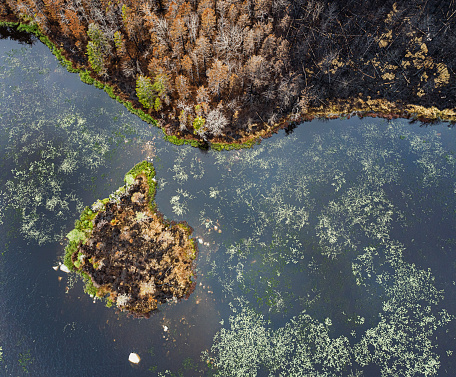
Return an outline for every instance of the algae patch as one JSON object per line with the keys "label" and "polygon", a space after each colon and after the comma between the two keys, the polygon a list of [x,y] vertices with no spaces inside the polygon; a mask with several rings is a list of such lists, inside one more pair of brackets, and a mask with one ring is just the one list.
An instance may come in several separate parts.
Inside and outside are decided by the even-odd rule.
{"label": "algae patch", "polygon": [[146,315],[157,308],[159,304],[180,299],[189,295],[195,287],[193,263],[196,256],[196,244],[190,237],[192,229],[184,223],[167,222],[155,209],[154,198],[156,185],[154,167],[145,160],[128,172],[125,177],[125,184],[108,198],[97,202],[90,208],[86,207],[72,231],[67,235],[69,243],[66,249],[65,262],[68,268],[82,275],[86,281],[86,292],[99,298],[106,297],[109,306],[115,303],[120,310],[127,311],[136,315]]}

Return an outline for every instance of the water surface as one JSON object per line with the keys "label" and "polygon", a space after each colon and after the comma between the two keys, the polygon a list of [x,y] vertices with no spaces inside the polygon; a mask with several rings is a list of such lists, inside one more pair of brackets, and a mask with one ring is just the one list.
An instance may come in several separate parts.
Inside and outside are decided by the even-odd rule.
{"label": "water surface", "polygon": [[[280,133],[249,150],[214,153],[163,142],[161,131],[137,119],[103,92],[80,82],[77,75],[67,73],[43,45],[26,46],[3,39],[0,43],[0,157],[0,213],[2,246],[0,260],[0,374],[7,376],[136,376],[173,375],[195,376],[215,374],[214,364],[222,376],[290,376],[294,375],[337,376],[451,376],[454,369],[456,295],[455,286],[456,205],[455,130],[444,124],[424,128],[403,120],[388,122],[377,119],[322,121],[301,124],[290,136]],[[155,163],[159,188],[156,199],[160,211],[169,219],[189,221],[199,244],[197,288],[188,300],[166,305],[149,319],[134,319],[90,299],[77,277],[51,269],[62,259],[65,238],[82,208],[105,196],[121,185],[124,173],[145,158]],[[129,352],[136,352],[142,357],[139,366],[128,363]]]}

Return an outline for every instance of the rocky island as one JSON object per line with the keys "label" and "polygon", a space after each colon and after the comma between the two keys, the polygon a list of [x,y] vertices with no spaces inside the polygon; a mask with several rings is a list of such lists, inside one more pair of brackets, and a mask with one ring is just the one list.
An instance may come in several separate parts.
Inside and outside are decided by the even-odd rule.
{"label": "rocky island", "polygon": [[82,275],[86,283],[85,291],[93,296],[106,299],[109,307],[114,304],[122,311],[126,311],[137,316],[147,316],[161,304],[170,301],[175,301],[189,296],[195,286],[194,267],[193,263],[196,257],[197,249],[196,243],[190,236],[193,230],[186,224],[166,221],[156,209],[153,201],[156,187],[153,164],[143,161],[125,175],[125,184],[108,198],[95,202],[91,208],[86,207],[74,228],[68,235],[69,242],[66,248],[65,264],[69,269]]}

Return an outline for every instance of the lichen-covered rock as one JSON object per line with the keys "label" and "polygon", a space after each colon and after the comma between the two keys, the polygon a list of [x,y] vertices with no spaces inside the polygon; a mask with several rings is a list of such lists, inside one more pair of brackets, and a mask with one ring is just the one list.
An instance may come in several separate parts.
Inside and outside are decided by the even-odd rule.
{"label": "lichen-covered rock", "polygon": [[[153,165],[143,162],[126,174],[126,186],[120,189],[108,199],[96,202],[91,209],[86,209],[78,224],[84,234],[83,239],[78,238],[78,247],[67,247],[67,257],[65,263],[84,276],[88,284],[85,290],[99,297],[107,297],[109,304],[115,303],[119,309],[138,315],[146,315],[157,308],[158,304],[188,296],[194,287],[193,262],[196,256],[196,244],[190,237],[192,229],[184,223],[172,223],[165,220],[155,209],[153,202],[155,186]],[[71,242],[71,231],[69,237]]]}

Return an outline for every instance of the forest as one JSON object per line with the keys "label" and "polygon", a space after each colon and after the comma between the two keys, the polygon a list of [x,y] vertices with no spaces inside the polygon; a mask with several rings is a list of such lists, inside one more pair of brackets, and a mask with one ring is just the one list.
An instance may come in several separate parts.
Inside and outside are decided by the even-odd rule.
{"label": "forest", "polygon": [[[6,0],[0,3],[0,20],[35,24],[77,68],[112,87],[116,95],[154,118],[168,135],[205,142],[241,142],[256,135],[312,118],[315,113],[329,117],[361,110],[375,116],[416,118],[420,120],[454,120],[456,54],[454,48],[456,41],[455,23],[456,5],[454,0],[408,1],[312,0],[62,0]],[[417,112],[417,106],[434,110],[427,116]]]}

